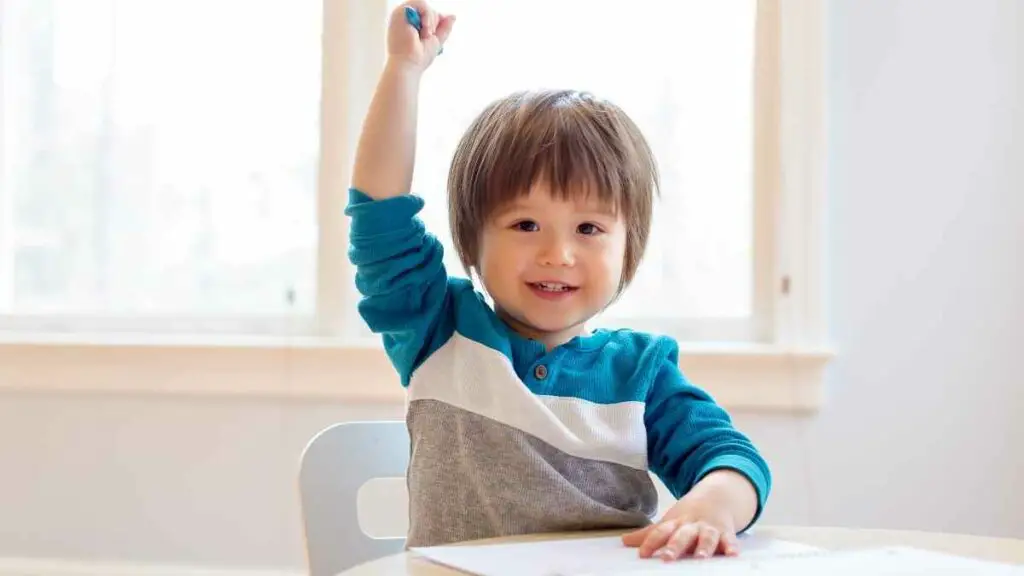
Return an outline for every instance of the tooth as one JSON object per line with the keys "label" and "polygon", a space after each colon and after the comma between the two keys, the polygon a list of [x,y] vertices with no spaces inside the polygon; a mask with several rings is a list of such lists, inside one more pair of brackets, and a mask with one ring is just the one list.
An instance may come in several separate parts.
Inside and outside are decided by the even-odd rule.
{"label": "tooth", "polygon": [[566,291],[569,289],[569,286],[564,284],[559,283],[539,282],[535,285],[543,290],[555,292]]}

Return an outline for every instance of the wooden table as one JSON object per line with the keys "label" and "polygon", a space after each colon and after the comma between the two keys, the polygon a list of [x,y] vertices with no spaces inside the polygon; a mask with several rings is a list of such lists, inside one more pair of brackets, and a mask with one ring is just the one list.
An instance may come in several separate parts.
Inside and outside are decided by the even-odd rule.
{"label": "wooden table", "polygon": [[[1024,565],[1024,540],[923,532],[832,528],[766,526],[757,528],[757,532],[760,536],[806,544],[826,549],[836,550],[890,546],[906,546],[981,559]],[[409,553],[403,553],[372,561],[344,572],[342,576],[454,576],[462,573],[429,562]],[[611,533],[587,534],[541,535],[489,540],[484,542],[518,542],[542,539],[584,537],[615,534]]]}

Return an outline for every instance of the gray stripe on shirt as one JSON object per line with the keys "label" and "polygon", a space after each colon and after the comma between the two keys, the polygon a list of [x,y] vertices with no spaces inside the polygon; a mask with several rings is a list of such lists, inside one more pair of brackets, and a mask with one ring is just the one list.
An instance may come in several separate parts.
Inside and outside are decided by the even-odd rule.
{"label": "gray stripe on shirt", "polygon": [[407,546],[430,546],[474,539],[543,532],[630,528],[647,525],[657,510],[657,492],[649,472],[618,464],[571,456],[520,430],[437,400],[415,400],[409,403],[407,418],[413,445],[408,473],[410,520]]}

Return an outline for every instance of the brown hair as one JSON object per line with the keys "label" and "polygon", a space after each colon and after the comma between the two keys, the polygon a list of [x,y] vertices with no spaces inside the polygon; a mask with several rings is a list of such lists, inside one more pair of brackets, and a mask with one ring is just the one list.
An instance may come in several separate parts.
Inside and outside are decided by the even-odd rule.
{"label": "brown hair", "polygon": [[632,280],[645,250],[649,235],[653,198],[658,193],[659,179],[655,158],[639,129],[620,108],[589,93],[569,90],[547,90],[516,93],[491,103],[474,121],[460,141],[453,158],[448,180],[449,214],[455,248],[467,272],[478,264],[480,235],[486,221],[500,206],[528,193],[532,185],[543,177],[553,192],[561,197],[594,192],[621,213],[627,226],[627,240],[620,291]]}

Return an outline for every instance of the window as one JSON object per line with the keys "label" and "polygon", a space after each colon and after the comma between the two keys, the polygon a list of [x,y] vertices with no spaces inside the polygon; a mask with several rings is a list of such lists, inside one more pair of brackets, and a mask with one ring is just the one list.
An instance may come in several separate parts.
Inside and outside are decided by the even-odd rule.
{"label": "window", "polygon": [[45,320],[91,318],[80,326],[120,328],[150,318],[147,329],[172,329],[176,323],[192,330],[261,329],[259,320],[313,315],[315,308],[317,222],[316,217],[322,18],[319,3],[135,0],[16,0],[2,3],[2,187],[0,191],[0,314]]}
{"label": "window", "polygon": [[[368,333],[355,312],[344,206],[355,142],[385,54],[385,18],[397,0],[241,3],[223,0],[8,0],[0,7],[0,385],[64,387],[44,353],[17,348],[22,337],[74,348],[79,343],[133,346],[133,355],[76,347],[72,356],[95,367],[85,388],[174,390],[333,395],[341,393],[375,400],[392,399],[399,389],[361,383],[394,376],[378,347],[360,347]],[[818,403],[820,369],[831,354],[822,348],[820,263],[823,161],[821,0],[787,4],[774,0],[639,0],[600,10],[585,0],[432,0],[437,9],[460,16],[444,54],[423,78],[414,191],[428,199],[424,220],[447,244],[449,271],[462,273],[448,239],[444,190],[448,165],[459,135],[484,104],[509,92],[530,87],[571,87],[589,90],[620,104],[641,126],[659,159],[663,189],[648,254],[629,292],[599,321],[673,334],[681,341],[688,373],[731,405],[807,407]],[[141,353],[139,346],[171,346],[175,353]],[[203,342],[243,348],[234,352],[213,353]]]}

